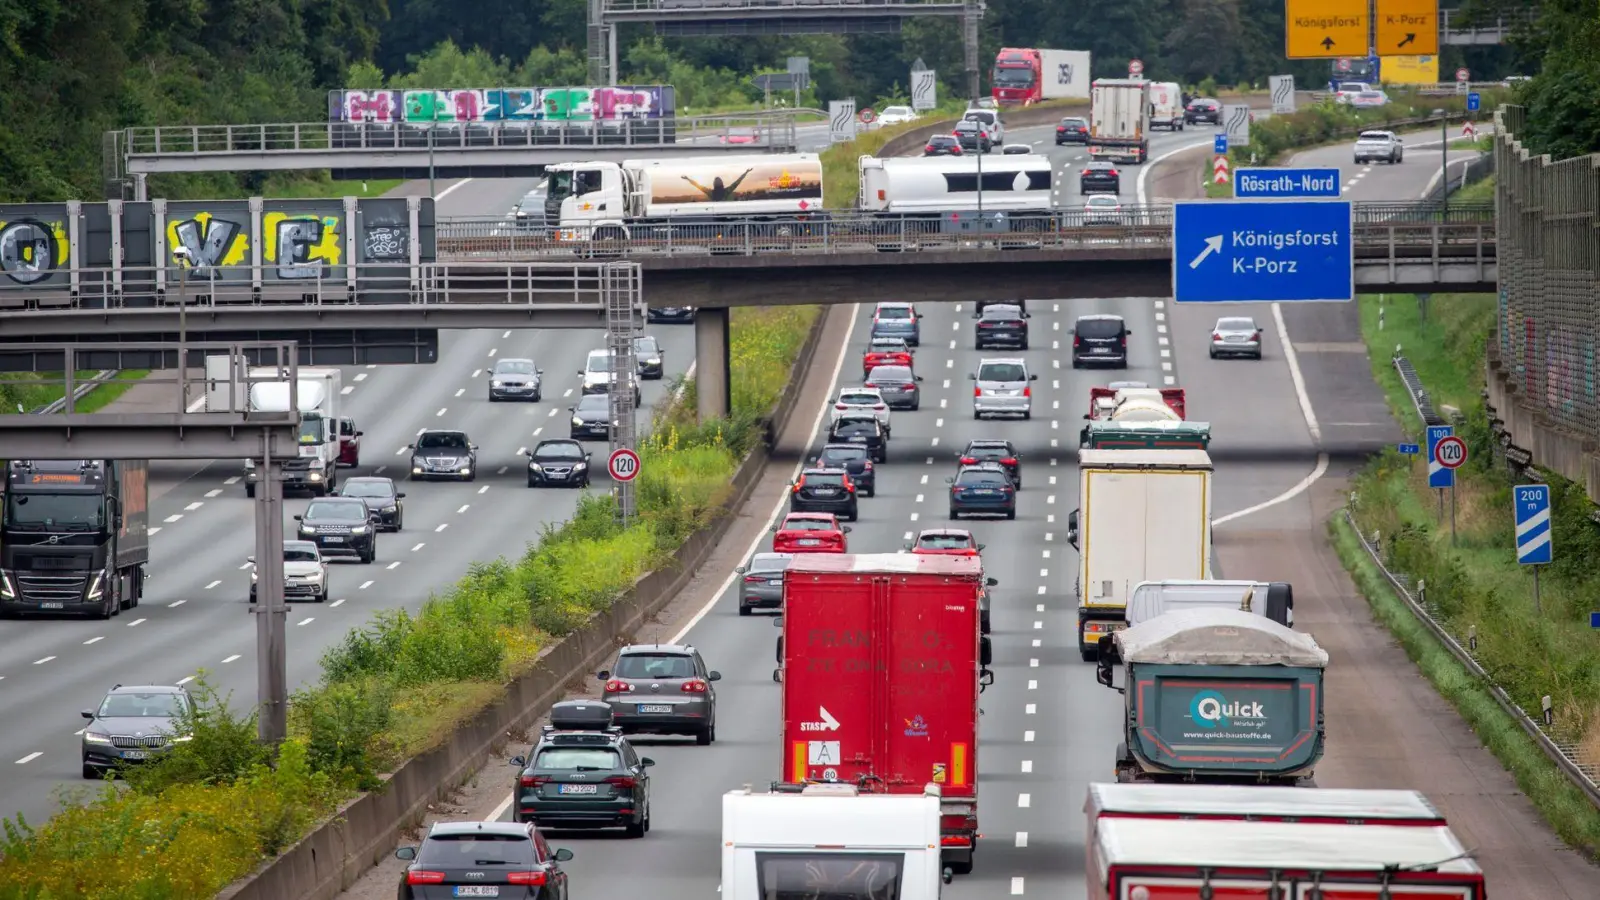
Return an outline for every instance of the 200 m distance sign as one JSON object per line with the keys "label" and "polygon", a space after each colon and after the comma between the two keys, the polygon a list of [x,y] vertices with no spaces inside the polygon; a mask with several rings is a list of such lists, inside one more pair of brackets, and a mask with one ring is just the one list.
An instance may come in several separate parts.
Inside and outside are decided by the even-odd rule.
{"label": "200 m distance sign", "polygon": [[625,448],[619,448],[611,453],[608,459],[608,472],[613,480],[627,482],[634,480],[638,475],[640,468],[640,461],[638,455],[632,450]]}

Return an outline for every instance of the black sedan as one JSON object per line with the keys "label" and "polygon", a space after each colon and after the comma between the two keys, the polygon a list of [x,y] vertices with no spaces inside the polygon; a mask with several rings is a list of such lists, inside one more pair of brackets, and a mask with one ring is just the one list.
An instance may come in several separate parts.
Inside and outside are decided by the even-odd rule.
{"label": "black sedan", "polygon": [[792,512],[829,512],[846,521],[858,521],[859,509],[856,487],[843,469],[809,468],[803,471],[799,479],[792,484],[790,506]]}
{"label": "black sedan", "polygon": [[688,306],[667,306],[657,307],[653,306],[648,308],[647,315],[647,321],[651,323],[666,323],[693,324],[695,317],[695,308]]}
{"label": "black sedan", "polygon": [[996,464],[981,463],[977,465],[963,467],[957,476],[946,480],[950,484],[949,517],[953,522],[964,515],[980,514],[1003,515],[1008,519],[1016,519],[1016,490],[1003,468]]}
{"label": "black sedan", "polygon": [[1086,164],[1080,174],[1080,194],[1103,193],[1120,194],[1120,173],[1112,162],[1094,161]]}
{"label": "black sedan", "polygon": [[964,154],[961,144],[954,135],[932,135],[925,147],[923,155],[927,157],[940,156],[960,156]]}
{"label": "black sedan", "polygon": [[567,876],[559,864],[574,858],[570,849],[551,849],[538,835],[533,823],[452,821],[434,823],[421,846],[403,846],[394,851],[397,858],[409,864],[400,877],[399,900],[438,900],[462,897],[494,897],[503,900],[568,900]]}
{"label": "black sedan", "polygon": [[824,445],[819,455],[809,461],[810,465],[826,468],[842,468],[847,472],[860,493],[870,498],[875,496],[876,472],[870,451],[864,444],[842,444],[831,443]]}
{"label": "black sedan", "polygon": [[576,440],[553,439],[542,441],[528,452],[527,487],[565,486],[587,489],[590,485],[590,468],[591,454]]}
{"label": "black sedan", "polygon": [[643,335],[634,338],[634,352],[640,378],[644,380],[659,380],[664,378],[664,352],[655,336],[651,335]]}
{"label": "black sedan", "polygon": [[853,414],[848,412],[833,423],[828,434],[828,443],[847,443],[865,447],[871,459],[879,463],[886,463],[887,453],[886,446],[887,438],[879,421],[872,415]]}
{"label": "black sedan", "polygon": [[969,466],[981,463],[996,463],[1004,469],[1016,489],[1020,490],[1022,486],[1020,467],[1021,454],[1017,452],[1013,444],[1004,440],[972,440],[958,455],[960,466]]}
{"label": "black sedan", "polygon": [[366,504],[369,511],[375,518],[380,530],[398,532],[403,531],[404,500],[406,493],[397,491],[393,479],[379,476],[349,477],[340,486],[339,497],[359,498]]}
{"label": "black sedan", "polygon": [[588,394],[583,396],[575,406],[569,408],[572,414],[569,437],[575,440],[608,440],[610,436],[611,414],[609,394]]}
{"label": "black sedan", "polygon": [[975,329],[975,348],[980,350],[995,347],[1013,347],[1027,351],[1029,343],[1028,313],[1023,312],[1020,307],[1005,305],[990,305],[974,315],[978,320]]}
{"label": "black sedan", "polygon": [[304,514],[293,516],[298,525],[298,540],[315,543],[324,558],[339,556],[354,557],[364,564],[372,564],[376,555],[376,527],[365,501],[353,498],[335,497],[311,501]]}
{"label": "black sedan", "polygon": [[1198,124],[1203,122],[1220,125],[1222,117],[1222,106],[1218,100],[1206,98],[1197,98],[1190,101],[1187,105],[1184,112],[1184,124]]}
{"label": "black sedan", "polygon": [[1066,117],[1056,126],[1055,141],[1057,146],[1068,143],[1080,143],[1087,144],[1089,139],[1089,132],[1088,123],[1085,119],[1077,117]]}

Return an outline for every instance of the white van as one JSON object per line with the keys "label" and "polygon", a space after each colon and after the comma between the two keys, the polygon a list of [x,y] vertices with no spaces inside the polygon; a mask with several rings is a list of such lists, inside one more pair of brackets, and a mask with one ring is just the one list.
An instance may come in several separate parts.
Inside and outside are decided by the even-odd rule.
{"label": "white van", "polygon": [[1173,131],[1181,131],[1184,127],[1184,109],[1182,88],[1179,84],[1167,82],[1151,83],[1149,94],[1151,110],[1150,115],[1150,129],[1162,128]]}
{"label": "white van", "polygon": [[963,115],[963,120],[971,120],[980,122],[984,125],[990,136],[993,145],[998,146],[1005,144],[1005,129],[998,109],[969,108]]}
{"label": "white van", "polygon": [[[588,355],[584,369],[579,371],[582,378],[582,395],[608,393],[611,388],[611,355],[609,349],[592,350]],[[633,389],[635,407],[641,402],[640,386],[637,377],[634,373],[630,373],[629,381]]]}

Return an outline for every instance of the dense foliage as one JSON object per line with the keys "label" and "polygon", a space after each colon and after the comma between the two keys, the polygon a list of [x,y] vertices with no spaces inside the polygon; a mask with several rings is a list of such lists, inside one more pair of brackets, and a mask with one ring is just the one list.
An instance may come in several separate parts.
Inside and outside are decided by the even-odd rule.
{"label": "dense foliage", "polygon": [[[1535,152],[1565,158],[1600,151],[1600,46],[1600,0],[1544,0],[1536,5],[1536,14],[1515,36],[1512,45],[1518,70],[1538,75],[1521,89],[1519,100],[1528,106],[1528,122],[1519,137]],[[1526,15],[1527,0],[1479,0],[1475,8],[1479,16]]]}
{"label": "dense foliage", "polygon": [[[0,201],[103,198],[102,150],[105,131],[134,126],[320,120],[325,114],[325,89],[344,87],[480,87],[585,83],[585,0],[233,0],[0,0],[0,160]],[[1143,59],[1149,76],[1234,85],[1289,70],[1310,86],[1326,81],[1327,62],[1288,63],[1281,58],[1283,0],[991,0],[983,26],[980,64],[985,70],[1001,45],[1090,49],[1098,75],[1120,75],[1132,57]],[[940,73],[942,97],[961,96],[966,90],[958,23],[952,18],[907,19],[901,34],[659,39],[647,25],[629,26],[620,33],[622,81],[674,84],[682,107],[693,111],[748,106],[762,99],[750,82],[751,73],[782,70],[786,55],[809,55],[814,84],[803,105],[849,95],[874,103],[903,99],[910,62],[919,57]],[[151,193],[172,196],[244,196],[266,185],[265,173],[165,176],[152,180]],[[1478,77],[1500,77],[1506,53],[1498,48],[1446,48],[1444,68],[1466,61]],[[1594,73],[1595,56],[1554,56]],[[1579,0],[1551,0],[1551,5],[1579,6]],[[1586,96],[1563,88],[1562,97]]]}

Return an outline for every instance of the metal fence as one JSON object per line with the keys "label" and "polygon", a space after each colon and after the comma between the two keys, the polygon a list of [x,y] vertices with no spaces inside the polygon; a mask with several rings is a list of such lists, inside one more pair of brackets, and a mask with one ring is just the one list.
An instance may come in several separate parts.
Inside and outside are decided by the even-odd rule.
{"label": "metal fence", "polygon": [[1597,341],[1600,337],[1600,317],[1595,313],[1600,294],[1600,153],[1559,161],[1530,154],[1516,138],[1527,118],[1523,106],[1506,106],[1496,113],[1497,221],[1503,231],[1497,251],[1499,281],[1498,354],[1520,404],[1586,441],[1600,441],[1600,405],[1597,401]]}

